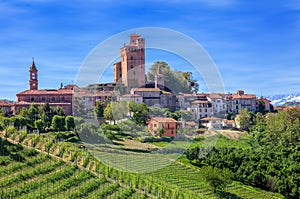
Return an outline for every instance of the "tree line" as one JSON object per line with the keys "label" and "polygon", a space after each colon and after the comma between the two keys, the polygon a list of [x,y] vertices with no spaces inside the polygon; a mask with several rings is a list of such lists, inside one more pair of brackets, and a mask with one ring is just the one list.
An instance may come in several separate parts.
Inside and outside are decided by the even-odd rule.
{"label": "tree line", "polygon": [[252,147],[246,149],[231,147],[212,148],[194,147],[186,151],[186,157],[201,167],[201,165],[209,165],[221,169],[229,169],[233,174],[233,179],[249,185],[261,188],[266,190],[280,193],[289,198],[299,198],[300,196],[300,151],[299,141],[300,143],[300,109],[295,108],[280,112],[278,114],[270,113],[263,117],[256,117],[256,124],[249,129],[252,140]]}

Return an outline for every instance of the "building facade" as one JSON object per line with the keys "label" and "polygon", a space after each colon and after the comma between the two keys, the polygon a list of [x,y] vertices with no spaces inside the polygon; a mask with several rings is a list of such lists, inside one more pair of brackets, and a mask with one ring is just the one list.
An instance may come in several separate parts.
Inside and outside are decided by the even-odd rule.
{"label": "building facade", "polygon": [[73,90],[75,86],[76,85],[70,85],[63,88],[57,89],[47,89],[39,90],[38,87],[38,71],[35,64],[34,59],[31,66],[30,65],[29,76],[29,90],[26,90],[17,94],[16,93],[17,100],[15,104],[15,112],[19,112],[20,109],[24,107],[27,108],[33,103],[37,105],[48,103],[51,107],[55,107],[59,106],[63,108],[66,115],[72,115],[72,102]]}
{"label": "building facade", "polygon": [[130,37],[130,43],[121,48],[120,53],[121,57],[121,61],[114,64],[114,83],[122,84],[127,87],[129,91],[132,87],[133,88],[145,87],[146,80],[145,75],[145,43],[144,38],[137,34],[131,34]]}
{"label": "building facade", "polygon": [[[151,133],[156,136],[158,135],[163,136],[175,137],[176,136],[177,122],[177,121],[171,118],[155,117],[153,118],[151,118],[148,123],[148,128]],[[163,130],[163,134],[160,135],[160,131],[161,129]]]}

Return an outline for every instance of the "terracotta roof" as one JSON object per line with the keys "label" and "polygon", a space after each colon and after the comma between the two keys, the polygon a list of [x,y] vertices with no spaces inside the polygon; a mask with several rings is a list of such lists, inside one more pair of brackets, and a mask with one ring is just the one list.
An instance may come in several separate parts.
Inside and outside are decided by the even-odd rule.
{"label": "terracotta roof", "polygon": [[207,103],[211,103],[207,100],[196,100],[191,103],[193,104],[198,104]]}
{"label": "terracotta roof", "polygon": [[74,91],[73,90],[65,89],[50,89],[48,90],[27,90],[19,93],[16,95],[56,95],[69,94],[69,95],[73,94]]}
{"label": "terracotta roof", "polygon": [[256,95],[252,94],[244,94],[242,95],[234,94],[232,95],[233,99],[251,99],[255,98],[256,100]]}
{"label": "terracotta roof", "polygon": [[178,122],[176,120],[172,118],[159,117],[155,117],[150,119],[153,120],[160,122]]}
{"label": "terracotta roof", "polygon": [[218,120],[222,120],[222,118],[212,117],[208,117],[200,119],[202,121],[209,121],[213,120],[217,121]]}
{"label": "terracotta roof", "polygon": [[157,92],[161,90],[158,88],[134,88],[132,89],[135,93],[135,91],[142,92]]}
{"label": "terracotta roof", "polygon": [[226,123],[234,124],[236,122],[234,120],[230,120],[224,119],[223,121]]}
{"label": "terracotta roof", "polygon": [[0,106],[3,107],[9,107],[14,105],[14,103],[5,101],[6,100],[0,100]]}
{"label": "terracotta roof", "polygon": [[[16,107],[18,105],[29,105],[33,103],[37,105],[45,104],[45,102],[29,102],[22,101],[15,103]],[[66,102],[52,103],[51,102],[47,104],[52,105],[58,105],[56,106],[63,105],[71,105],[71,102]]]}
{"label": "terracotta roof", "polygon": [[213,98],[213,99],[218,98],[218,99],[223,97],[219,94],[209,94],[208,97]]}

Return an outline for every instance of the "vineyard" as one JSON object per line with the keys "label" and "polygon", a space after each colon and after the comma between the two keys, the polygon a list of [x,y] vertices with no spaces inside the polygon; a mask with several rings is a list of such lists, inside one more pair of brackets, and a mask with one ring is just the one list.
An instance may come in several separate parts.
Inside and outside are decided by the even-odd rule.
{"label": "vineyard", "polygon": [[[85,149],[79,145],[67,142],[59,142],[49,135],[26,134],[18,131],[6,131],[1,134],[0,149],[0,194],[1,198],[216,198],[208,185],[202,180],[197,169],[175,162],[166,167],[151,173],[145,173],[137,174],[121,171],[102,163],[92,155]],[[235,182],[225,190],[227,198],[280,198],[276,195]],[[118,154],[117,158],[124,161],[130,162],[130,156],[127,154]],[[144,158],[134,159],[138,165],[143,165]],[[152,160],[158,165],[158,161]]]}

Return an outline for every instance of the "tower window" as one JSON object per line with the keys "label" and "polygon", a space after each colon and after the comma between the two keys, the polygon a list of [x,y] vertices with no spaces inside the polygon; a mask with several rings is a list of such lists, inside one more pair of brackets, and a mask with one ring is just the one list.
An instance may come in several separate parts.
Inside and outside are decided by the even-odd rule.
{"label": "tower window", "polygon": [[32,79],[35,79],[36,77],[35,73],[32,73]]}

